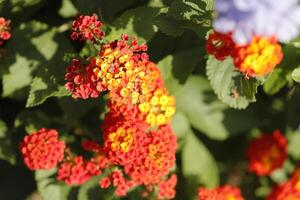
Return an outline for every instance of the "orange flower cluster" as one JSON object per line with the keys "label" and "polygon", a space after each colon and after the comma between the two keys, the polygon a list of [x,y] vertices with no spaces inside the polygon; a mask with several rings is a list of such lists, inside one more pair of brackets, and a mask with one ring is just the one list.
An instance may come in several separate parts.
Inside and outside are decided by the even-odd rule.
{"label": "orange flower cluster", "polygon": [[[175,112],[175,98],[171,96],[165,86],[160,72],[156,64],[150,61],[146,44],[139,45],[136,38],[131,39],[126,35],[122,35],[120,40],[101,45],[101,50],[97,55],[86,60],[74,59],[68,68],[65,77],[67,81],[66,86],[74,98],[96,98],[103,92],[107,92],[109,98],[107,105],[109,111],[105,116],[102,127],[103,137],[103,144],[99,144],[95,141],[85,141],[82,146],[85,150],[93,152],[95,156],[105,157],[106,161],[96,162],[86,161],[79,157],[68,159],[59,167],[58,179],[64,181],[68,184],[81,184],[92,176],[97,175],[106,170],[106,176],[99,181],[99,186],[103,188],[114,187],[116,196],[124,196],[130,188],[144,186],[147,194],[155,194],[158,199],[169,199],[174,198],[177,179],[176,175],[168,176],[175,164],[175,155],[177,144],[176,137],[170,125],[171,119]],[[77,28],[75,33],[83,37],[85,33],[80,32],[81,28]],[[98,41],[87,36],[87,40]],[[91,31],[84,26],[83,31]],[[72,171],[80,171],[79,176]],[[80,20],[87,17],[79,17]],[[88,170],[87,165],[92,166]]]}
{"label": "orange flower cluster", "polygon": [[300,168],[298,167],[294,172],[292,176],[286,181],[274,187],[270,194],[268,195],[267,200],[299,200],[300,198]]}
{"label": "orange flower cluster", "polygon": [[226,186],[221,186],[214,189],[206,189],[201,187],[198,191],[198,200],[244,200],[244,199],[241,194],[240,189],[236,187],[228,185],[224,185]]}
{"label": "orange flower cluster", "polygon": [[234,43],[231,37],[230,33],[226,34],[222,34],[217,32],[212,32],[207,41],[206,48],[208,53],[214,55],[216,59],[220,60],[224,60],[227,56],[231,56],[233,58],[235,66],[239,71],[243,73],[247,76],[253,77],[259,75],[263,76],[269,74],[281,61],[283,57],[282,49],[280,45],[274,37],[268,38],[258,36],[254,37],[250,43],[242,46]]}
{"label": "orange flower cluster", "polygon": [[272,134],[265,134],[251,141],[247,151],[247,157],[249,161],[248,167],[249,171],[254,173],[260,176],[269,175],[275,170],[282,166],[287,156],[287,142],[285,138],[279,130],[275,130]]}
{"label": "orange flower cluster", "polygon": [[102,45],[101,50],[98,55],[89,59],[86,64],[78,59],[74,59],[68,69],[65,78],[68,81],[65,86],[72,94],[74,98],[81,98],[86,99],[90,97],[97,98],[101,92],[108,91],[110,99],[114,107],[125,109],[136,110],[137,117],[151,126],[157,126],[169,123],[175,112],[175,98],[169,94],[168,90],[164,86],[162,77],[159,70],[155,64],[149,60],[149,56],[144,52],[148,49],[146,45],[139,45],[136,38],[129,42],[128,36],[122,35],[121,40]]}
{"label": "orange flower cluster", "polygon": [[20,145],[20,150],[24,160],[25,165],[31,170],[48,169],[54,168],[58,163],[62,161],[64,157],[65,143],[58,140],[58,132],[53,129],[48,130],[46,129],[40,129],[39,131],[26,136]]}

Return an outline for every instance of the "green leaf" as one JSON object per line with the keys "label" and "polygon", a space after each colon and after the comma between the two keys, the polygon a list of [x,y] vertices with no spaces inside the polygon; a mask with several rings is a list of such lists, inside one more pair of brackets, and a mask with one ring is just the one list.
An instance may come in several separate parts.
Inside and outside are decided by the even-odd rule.
{"label": "green leaf", "polygon": [[12,33],[13,36],[6,46],[6,50],[5,55],[1,58],[0,71],[0,76],[3,76],[3,96],[14,96],[14,93],[21,90],[26,87],[28,87],[32,78],[32,73],[44,60],[43,55],[40,54],[36,47],[30,40],[34,40],[47,31],[47,25],[36,21],[33,21],[29,23],[23,23],[14,29]]}
{"label": "green leaf", "polygon": [[27,20],[41,8],[46,2],[46,0],[4,0],[0,5],[0,10],[1,16],[5,16],[10,19],[12,20],[13,24],[18,24],[23,22]]}
{"label": "green leaf", "polygon": [[183,175],[187,178],[190,183],[189,187],[199,187],[200,184],[210,188],[217,186],[219,182],[219,174],[217,165],[214,159],[209,151],[201,141],[197,139],[192,131],[189,131],[186,138],[186,142],[183,148],[182,155],[182,163]]}
{"label": "green leaf", "polygon": [[143,43],[151,39],[153,35],[157,32],[157,28],[153,25],[152,20],[158,13],[159,12],[159,8],[147,7],[139,7],[134,9],[128,10],[121,15],[120,17],[113,22],[111,32],[107,35],[105,39],[109,41],[115,40],[120,38],[122,34],[127,34],[130,36],[137,36],[139,42]]}
{"label": "green leaf", "polygon": [[59,10],[59,14],[63,17],[68,18],[68,17],[72,17],[76,16],[76,15],[78,12],[78,10],[76,9],[71,1],[72,0],[63,0],[62,2],[62,6]]}
{"label": "green leaf", "polygon": [[31,87],[28,98],[26,103],[26,107],[33,107],[43,103],[47,98],[52,97],[61,97],[65,96],[70,95],[69,90],[68,92],[64,86],[60,86],[58,85],[57,87],[53,86],[56,82],[56,80],[53,80],[53,82],[49,81],[46,77],[48,77],[52,75],[45,73],[42,77],[38,77],[34,78],[31,84]]}
{"label": "green leaf", "polygon": [[190,127],[190,126],[189,122],[187,118],[184,114],[180,112],[176,112],[176,113],[173,118],[172,122],[172,126],[175,134],[176,134],[177,138],[181,138],[185,137],[186,133],[189,131]]}
{"label": "green leaf", "polygon": [[171,4],[167,11],[165,11],[166,9],[162,10],[160,15],[155,19],[155,22],[162,31],[168,35],[175,36],[179,36],[183,33],[183,29],[190,29],[197,33],[200,37],[204,37],[211,26],[212,13],[213,1],[211,0],[202,1],[198,0],[174,0]]}
{"label": "green leaf", "polygon": [[99,186],[99,182],[100,178],[98,177],[94,177],[86,183],[80,187],[77,198],[79,200],[95,200],[93,199],[102,200],[108,200],[113,199],[113,194],[111,190],[109,190],[109,189],[104,192]]}
{"label": "green leaf", "polygon": [[286,76],[281,68],[277,68],[270,74],[263,86],[264,91],[268,94],[271,95],[275,94],[276,93],[287,84],[287,81],[285,77]]}
{"label": "green leaf", "polygon": [[35,176],[37,183],[37,188],[39,192],[43,198],[43,200],[52,200],[56,199],[63,200],[76,199],[73,197],[72,199],[70,193],[72,192],[72,188],[69,186],[63,183],[58,183],[56,179],[53,177],[56,171],[55,169],[51,170],[38,170],[35,172]]}
{"label": "green leaf", "polygon": [[11,142],[11,138],[9,135],[8,129],[5,123],[6,122],[4,122],[0,120],[0,159],[1,159],[5,160],[11,164],[15,164],[16,162],[16,158],[14,154],[13,148]]}
{"label": "green leaf", "polygon": [[299,84],[300,80],[300,67],[299,67],[295,69],[294,69],[291,75],[294,81],[298,82]]}
{"label": "green leaf", "polygon": [[15,63],[10,66],[7,73],[3,75],[3,81],[2,79],[3,87],[3,91],[2,96],[5,97],[11,96],[19,90],[20,90],[29,85],[32,77],[31,74],[33,67],[31,67],[30,61],[18,54],[16,54],[16,59]]}
{"label": "green leaf", "polygon": [[300,131],[296,131],[292,132],[292,133],[288,135],[288,151],[289,155],[291,155],[294,159],[299,160],[300,158],[299,145],[300,147]]}
{"label": "green leaf", "polygon": [[41,128],[49,127],[50,121],[50,120],[47,115],[46,116],[43,112],[36,110],[24,110],[18,114],[14,122],[14,127],[16,128],[24,126],[27,133],[30,133],[38,131]]}
{"label": "green leaf", "polygon": [[167,88],[168,88],[171,93],[175,93],[181,85],[185,83],[188,77],[197,66],[199,63],[201,59],[200,54],[200,50],[198,49],[190,49],[185,51],[184,51],[171,55],[169,55],[164,58],[158,63],[158,67],[161,71]]}
{"label": "green leaf", "polygon": [[210,56],[207,62],[207,75],[211,85],[220,100],[227,104],[231,107],[239,109],[243,109],[247,107],[250,103],[256,101],[255,95],[257,91],[257,88],[262,82],[254,78],[247,79],[239,72],[235,68],[231,58],[227,58],[227,59],[223,61],[219,61],[212,56]]}
{"label": "green leaf", "polygon": [[87,15],[92,15],[90,14],[95,13],[99,15],[101,14],[100,11],[100,1],[93,1],[77,0],[72,0],[72,2],[76,8],[79,12],[80,14]]}
{"label": "green leaf", "polygon": [[211,88],[209,84],[205,78],[196,76],[190,76],[185,84],[175,95],[176,99],[177,111],[184,113],[193,127],[204,133],[209,137],[213,139],[222,140],[227,138],[229,134],[226,129],[223,123],[224,119],[224,114],[222,113],[227,106],[215,99]]}
{"label": "green leaf", "polygon": [[[64,77],[66,65],[63,61],[63,57],[64,53],[69,52],[73,52],[73,49],[69,41],[65,36],[58,32],[58,31],[55,27],[41,37],[37,38],[33,43],[36,43],[37,47],[44,56],[49,62],[43,64],[44,66],[40,67],[35,77],[32,81],[28,98],[26,103],[26,107],[31,107],[36,106],[43,103],[47,98],[52,97],[60,97],[70,95],[70,93],[65,89],[64,84]],[[45,50],[44,43],[48,44],[48,48],[51,48],[51,50]],[[58,46],[58,44],[62,44]]]}
{"label": "green leaf", "polygon": [[152,21],[154,21],[154,25],[155,23],[161,31],[167,35],[175,37],[181,36],[184,31],[184,29],[181,22],[173,18],[166,15],[166,14],[162,14],[158,16]]}
{"label": "green leaf", "polygon": [[[101,16],[102,16],[104,21],[107,22],[112,22],[115,18],[120,16],[120,13],[124,12],[124,10],[132,8],[136,2],[136,0],[128,0],[120,2],[120,0],[100,0],[99,3],[101,7]],[[85,0],[81,0],[84,1],[85,3]],[[107,9],[108,8],[110,9]]]}

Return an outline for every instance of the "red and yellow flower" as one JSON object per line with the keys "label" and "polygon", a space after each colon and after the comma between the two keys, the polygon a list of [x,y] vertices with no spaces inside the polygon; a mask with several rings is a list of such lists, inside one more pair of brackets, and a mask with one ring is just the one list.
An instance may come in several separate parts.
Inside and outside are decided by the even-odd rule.
{"label": "red and yellow flower", "polygon": [[242,197],[240,189],[236,187],[229,185],[224,185],[226,186],[221,186],[214,189],[199,188],[198,193],[198,200],[244,200],[244,198]]}
{"label": "red and yellow flower", "polygon": [[247,151],[247,157],[249,162],[248,167],[249,171],[254,173],[260,176],[269,175],[275,170],[282,166],[287,156],[287,140],[278,129],[271,134],[265,134],[251,141]]}

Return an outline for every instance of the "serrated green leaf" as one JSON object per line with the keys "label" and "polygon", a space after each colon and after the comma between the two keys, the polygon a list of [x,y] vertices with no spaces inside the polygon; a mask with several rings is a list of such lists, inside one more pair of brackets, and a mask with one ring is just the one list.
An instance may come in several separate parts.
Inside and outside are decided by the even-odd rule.
{"label": "serrated green leaf", "polygon": [[189,181],[188,187],[195,187],[194,192],[199,185],[203,185],[210,188],[217,186],[219,182],[219,174],[217,165],[214,159],[209,151],[200,140],[197,139],[192,131],[189,131],[186,138],[185,144],[183,148],[182,155],[182,168],[184,177]]}
{"label": "serrated green leaf", "polygon": [[299,82],[300,82],[300,67],[299,67],[295,69],[294,69],[291,75],[294,81]]}
{"label": "serrated green leaf", "polygon": [[109,41],[115,40],[120,38],[122,34],[127,34],[130,36],[137,36],[140,43],[143,43],[151,39],[153,35],[157,32],[157,28],[153,25],[152,20],[159,12],[159,8],[147,7],[139,7],[134,9],[128,10],[121,15],[112,25],[112,29],[110,33],[107,35],[105,39]]}
{"label": "serrated green leaf", "polygon": [[[31,87],[28,98],[26,103],[26,107],[33,107],[43,103],[47,98],[52,97],[61,97],[70,95],[69,90],[68,92],[64,86],[58,86],[56,87],[52,85],[54,85],[56,81],[51,82],[51,78],[50,81],[46,80],[47,75],[46,74],[42,76],[45,78],[39,77],[35,77],[32,82],[30,87]],[[48,77],[51,76],[49,73]]]}
{"label": "serrated green leaf", "polygon": [[185,114],[192,126],[200,131],[204,133],[209,137],[213,139],[222,140],[227,138],[229,134],[226,129],[223,123],[224,117],[223,112],[226,106],[214,98],[212,90],[207,80],[201,77],[195,76],[190,76],[186,83],[180,89],[175,95],[176,99],[177,110]]}
{"label": "serrated green leaf", "polygon": [[[36,41],[38,50],[39,48],[42,53],[49,56],[47,58],[45,55],[46,61],[48,58],[49,62],[45,63],[41,67],[38,71],[30,86],[30,90],[28,98],[26,103],[26,107],[31,107],[36,106],[43,103],[47,98],[52,97],[60,97],[70,95],[70,93],[65,89],[64,85],[64,81],[65,67],[66,65],[63,61],[63,56],[65,52],[73,52],[73,49],[68,39],[63,35],[58,32],[54,27],[53,29],[45,34]],[[41,50],[45,48],[44,47],[43,42],[48,44],[52,49],[51,51]],[[61,44],[58,47],[57,44]]]}
{"label": "serrated green leaf", "polygon": [[[205,37],[206,33],[211,27],[212,11],[212,7],[213,1],[211,0],[202,1],[198,0],[174,0],[171,4],[167,11],[168,12],[163,12],[160,16],[156,18],[155,22],[163,32],[169,35],[175,36],[179,36],[183,33],[182,29],[190,29],[197,33],[201,37]],[[178,31],[174,28],[177,27]]]}
{"label": "serrated green leaf", "polygon": [[175,93],[182,84],[184,84],[188,77],[195,68],[199,63],[201,59],[200,54],[200,50],[198,49],[190,49],[185,51],[184,51],[171,55],[169,55],[164,58],[158,63],[158,67],[161,71],[167,88],[168,88],[171,93]]}
{"label": "serrated green leaf", "polygon": [[227,58],[227,59],[223,61],[219,61],[212,56],[210,56],[207,62],[207,68],[206,66],[207,74],[208,78],[212,87],[220,100],[227,104],[231,107],[239,109],[243,109],[247,107],[250,103],[256,101],[255,95],[257,91],[257,88],[262,82],[254,78],[247,79],[240,73],[236,70],[233,63],[231,58]]}
{"label": "serrated green leaf", "polygon": [[269,75],[269,76],[265,82],[263,86],[263,87],[264,90],[267,94],[272,95],[276,93],[282,88],[286,85],[287,81],[284,74],[282,69],[280,68],[276,69]]}
{"label": "serrated green leaf", "polygon": [[184,31],[183,27],[181,22],[173,18],[166,15],[167,14],[162,14],[158,16],[153,20],[154,24],[156,24],[161,31],[167,35],[175,37],[181,36]]}
{"label": "serrated green leaf", "polygon": [[14,155],[13,146],[12,148],[11,138],[9,135],[8,129],[5,123],[6,122],[4,122],[0,120],[0,159],[5,160],[11,164],[15,164],[16,162],[16,156]]}
{"label": "serrated green leaf", "polygon": [[0,76],[3,75],[3,81],[2,79],[3,87],[3,96],[13,96],[15,92],[22,90],[25,87],[29,86],[32,76],[32,72],[44,61],[44,57],[39,52],[34,44],[30,42],[30,39],[34,40],[36,38],[40,36],[47,31],[47,25],[36,21],[33,21],[29,23],[23,23],[14,29],[12,33],[13,37],[9,41],[6,49],[5,56],[1,59]]}

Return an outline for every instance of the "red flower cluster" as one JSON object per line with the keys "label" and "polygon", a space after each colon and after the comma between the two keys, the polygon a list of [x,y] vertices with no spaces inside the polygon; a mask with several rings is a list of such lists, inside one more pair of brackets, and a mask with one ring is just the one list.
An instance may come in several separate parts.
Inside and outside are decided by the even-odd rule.
{"label": "red flower cluster", "polygon": [[300,168],[297,168],[290,179],[274,187],[270,194],[268,195],[267,200],[296,200],[300,199],[300,169],[299,171]]}
{"label": "red flower cluster", "polygon": [[3,41],[10,39],[11,35],[10,31],[11,32],[10,24],[12,22],[9,20],[4,19],[6,18],[0,17],[0,46],[5,42]]}
{"label": "red flower cluster", "polygon": [[72,25],[72,29],[71,38],[74,40],[79,40],[77,39],[84,40],[89,40],[93,42],[97,41],[95,40],[100,40],[103,38],[104,34],[102,30],[100,29],[102,25],[102,24],[99,20],[98,22],[98,17],[97,15],[87,16],[81,15],[74,21]]}
{"label": "red flower cluster", "polygon": [[75,98],[79,98],[86,99],[90,97],[92,98],[96,98],[98,97],[101,90],[99,92],[97,81],[97,76],[93,73],[93,69],[91,66],[87,65],[85,66],[81,61],[77,59],[73,59],[70,66],[67,67],[67,72],[64,78],[68,81],[65,85],[66,89],[72,92],[72,96]]}
{"label": "red flower cluster", "polygon": [[208,39],[206,43],[206,49],[209,54],[214,55],[216,59],[220,60],[224,60],[226,57],[231,55],[232,53],[233,48],[235,45],[232,39],[230,34],[223,34],[218,32],[214,32],[210,34]]}
{"label": "red flower cluster", "polygon": [[59,167],[58,172],[57,179],[60,180],[64,181],[66,184],[71,185],[80,185],[84,183],[90,179],[91,177],[99,175],[102,173],[102,168],[103,170],[106,166],[107,161],[101,157],[97,159],[98,158],[93,158],[90,160],[84,160],[82,156],[75,156],[74,158],[64,161]]}
{"label": "red flower cluster", "polygon": [[253,172],[260,176],[268,175],[272,173],[276,169],[281,168],[287,156],[287,142],[285,138],[279,130],[275,130],[272,134],[265,134],[251,141],[247,151],[247,157],[249,161],[248,167],[250,172]]}
{"label": "red flower cluster", "polygon": [[257,75],[266,75],[270,73],[281,61],[283,57],[282,50],[280,45],[274,37],[268,38],[263,38],[258,36],[254,37],[250,43],[246,45],[242,46],[235,44],[232,39],[230,33],[226,34],[216,32],[212,32],[209,37],[206,44],[206,49],[209,54],[214,55],[216,59],[220,60],[224,60],[228,56],[232,56],[236,68],[247,76],[253,77]]}
{"label": "red flower cluster", "polygon": [[169,179],[165,181],[161,182],[160,182],[158,186],[159,190],[158,198],[161,199],[172,199],[174,198],[176,193],[175,188],[175,187],[177,183],[177,176],[173,174],[174,175],[171,175]]}
{"label": "red flower cluster", "polygon": [[199,188],[198,193],[198,200],[244,200],[244,198],[242,196],[239,188],[228,185],[227,185],[212,189]]}
{"label": "red flower cluster", "polygon": [[40,129],[39,131],[31,134],[25,137],[23,141],[20,145],[20,150],[24,158],[24,162],[28,168],[32,170],[45,169],[50,169],[54,167],[63,160],[64,156],[65,144],[63,141],[58,141],[58,131],[51,129],[50,130],[44,129]]}

